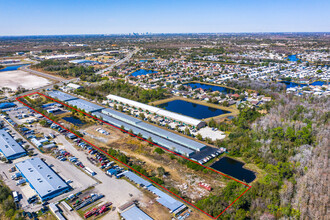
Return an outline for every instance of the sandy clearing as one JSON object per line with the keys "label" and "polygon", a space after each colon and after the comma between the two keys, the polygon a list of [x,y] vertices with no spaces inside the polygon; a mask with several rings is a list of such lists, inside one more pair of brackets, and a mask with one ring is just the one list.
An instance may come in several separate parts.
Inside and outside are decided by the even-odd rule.
{"label": "sandy clearing", "polygon": [[50,84],[52,83],[48,80],[44,78],[37,76],[31,74],[21,70],[17,70],[13,71],[6,71],[0,72],[0,88],[4,87],[8,87],[12,89],[13,90],[15,90],[20,86],[26,89],[33,89],[45,86]]}

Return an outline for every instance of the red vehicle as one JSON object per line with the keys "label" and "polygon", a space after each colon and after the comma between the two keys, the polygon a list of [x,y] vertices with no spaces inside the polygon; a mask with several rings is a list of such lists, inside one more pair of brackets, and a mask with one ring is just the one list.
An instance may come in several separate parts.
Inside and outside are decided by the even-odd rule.
{"label": "red vehicle", "polygon": [[209,184],[200,182],[199,185],[200,187],[204,188],[209,191],[213,190],[212,189],[210,185]]}
{"label": "red vehicle", "polygon": [[101,214],[107,211],[108,210],[107,206],[104,205],[104,207],[103,205],[99,211],[99,214]]}

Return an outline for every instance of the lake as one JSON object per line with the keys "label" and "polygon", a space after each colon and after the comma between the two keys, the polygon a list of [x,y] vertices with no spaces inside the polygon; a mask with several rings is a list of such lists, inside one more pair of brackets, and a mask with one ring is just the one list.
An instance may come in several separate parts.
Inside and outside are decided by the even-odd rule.
{"label": "lake", "polygon": [[131,74],[131,75],[136,77],[137,76],[151,74],[159,73],[156,71],[141,69],[140,69],[132,73]]}
{"label": "lake", "polygon": [[292,88],[300,86],[300,87],[304,87],[310,85],[317,86],[321,86],[327,83],[323,81],[316,81],[310,84],[304,84],[298,83],[287,81],[281,81],[281,83],[284,83],[287,87],[288,88]]}
{"label": "lake", "polygon": [[6,71],[10,71],[17,70],[21,67],[25,65],[16,65],[14,66],[8,66],[3,69],[0,70],[0,72]]}
{"label": "lake", "polygon": [[157,107],[166,109],[166,110],[178,113],[184,115],[192,117],[197,119],[201,119],[213,117],[228,113],[230,113],[231,112],[227,111],[198,104],[181,100],[174,100],[169,102],[158,105]]}
{"label": "lake", "polygon": [[223,157],[218,161],[212,164],[210,167],[223,173],[228,175],[245,182],[248,183],[252,182],[256,177],[255,173],[247,169],[243,168],[244,163],[241,162],[230,158],[228,157]]}
{"label": "lake", "polygon": [[280,82],[285,84],[287,88],[291,88],[298,87],[298,86],[303,87],[308,86],[308,84],[303,84],[287,81],[282,81]]}
{"label": "lake", "polygon": [[299,60],[297,56],[298,55],[290,55],[287,57],[288,61],[298,62],[297,61]]}
{"label": "lake", "polygon": [[316,81],[312,83],[309,85],[318,86],[322,86],[328,84],[326,82],[322,81]]}
{"label": "lake", "polygon": [[186,83],[188,84],[183,84],[191,87],[194,89],[198,88],[202,88],[203,90],[207,90],[218,91],[225,94],[232,93],[234,93],[234,90],[230,89],[229,89],[225,87],[214,85],[205,84],[201,83]]}
{"label": "lake", "polygon": [[80,125],[86,124],[79,119],[74,117],[63,117],[64,120],[77,126],[82,126]]}

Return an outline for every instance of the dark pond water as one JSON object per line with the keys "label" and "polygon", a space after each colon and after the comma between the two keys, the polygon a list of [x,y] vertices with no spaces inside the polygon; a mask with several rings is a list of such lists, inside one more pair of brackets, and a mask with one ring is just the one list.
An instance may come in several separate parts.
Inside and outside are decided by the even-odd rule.
{"label": "dark pond water", "polygon": [[256,177],[255,173],[251,171],[244,168],[243,167],[244,163],[232,159],[228,157],[223,157],[218,161],[211,165],[211,169],[212,168],[221,172],[228,175],[245,182],[248,183],[252,182]]}
{"label": "dark pond water", "polygon": [[186,83],[188,84],[183,84],[186,85],[190,86],[194,89],[197,88],[201,88],[205,90],[216,91],[222,92],[222,93],[226,94],[230,93],[234,93],[234,90],[229,89],[221,86],[211,85],[200,83]]}
{"label": "dark pond water", "polygon": [[11,71],[16,70],[21,67],[25,65],[16,65],[14,66],[8,66],[3,69],[0,70],[0,72],[5,71]]}
{"label": "dark pond water", "polygon": [[157,71],[148,70],[142,69],[140,69],[136,71],[131,74],[133,76],[135,76],[144,75],[157,73]]}
{"label": "dark pond water", "polygon": [[79,126],[84,124],[86,124],[79,119],[74,117],[63,117],[64,120],[73,124],[77,126]]}
{"label": "dark pond water", "polygon": [[174,100],[169,102],[158,105],[158,107],[163,108],[170,111],[195,118],[200,119],[208,118],[224,114],[229,113],[229,111],[221,110],[222,109],[212,108],[207,106],[181,100]]}

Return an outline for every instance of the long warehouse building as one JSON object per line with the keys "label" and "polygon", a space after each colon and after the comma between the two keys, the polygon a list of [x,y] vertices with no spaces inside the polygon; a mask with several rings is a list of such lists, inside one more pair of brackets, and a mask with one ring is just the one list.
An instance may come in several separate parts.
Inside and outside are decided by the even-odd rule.
{"label": "long warehouse building", "polygon": [[25,160],[16,164],[16,168],[20,171],[22,175],[29,183],[32,189],[34,189],[42,201],[50,200],[51,199],[62,194],[71,190],[71,187],[59,176],[43,161],[39,158],[35,157],[30,159]]}
{"label": "long warehouse building", "polygon": [[140,108],[144,110],[147,110],[152,113],[156,113],[158,115],[164,116],[171,119],[182,122],[185,124],[188,124],[193,126],[197,128],[200,128],[206,126],[206,122],[190,117],[176,113],[166,110],[156,107],[152,106],[139,102],[128,99],[118,96],[111,94],[107,96],[107,99],[115,101],[118,103],[121,103],[126,104],[133,107]]}
{"label": "long warehouse building", "polygon": [[9,160],[11,160],[27,155],[27,153],[22,146],[15,141],[13,137],[4,130],[2,129],[0,129],[0,151],[3,155],[5,157]]}
{"label": "long warehouse building", "polygon": [[123,126],[127,131],[131,130],[136,135],[141,134],[144,139],[152,138],[153,142],[154,142],[168,149],[197,160],[200,160],[210,155],[218,149],[213,148],[194,140],[187,138],[169,131],[144,122],[141,120],[109,108],[105,108],[103,107],[78,98],[74,99],[67,94],[59,91],[55,91],[47,93],[51,96],[59,99],[59,100],[78,107],[86,112],[89,112],[93,115],[103,119],[105,121],[120,128]]}

